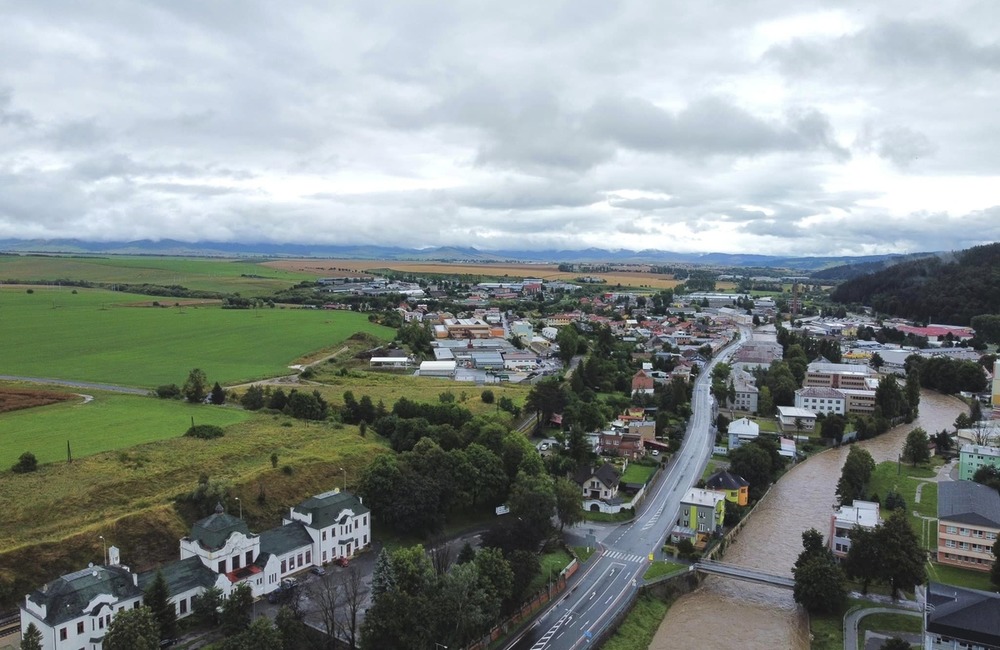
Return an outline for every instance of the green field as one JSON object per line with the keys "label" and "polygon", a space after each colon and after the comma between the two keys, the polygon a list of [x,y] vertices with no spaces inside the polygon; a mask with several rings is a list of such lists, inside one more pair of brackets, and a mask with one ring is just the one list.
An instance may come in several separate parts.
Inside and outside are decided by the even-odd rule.
{"label": "green field", "polygon": [[174,299],[138,296],[101,290],[73,289],[62,287],[36,287],[31,295],[22,287],[0,287],[0,328],[4,332],[0,347],[3,374],[102,382],[151,388],[166,383],[182,384],[190,368],[202,367],[210,381],[225,384],[290,373],[287,366],[303,356],[321,350],[332,350],[357,331],[367,332],[388,341],[394,330],[369,323],[366,315],[354,312],[295,309],[224,310],[216,306],[151,307],[152,301],[173,305]]}
{"label": "green field", "polygon": [[6,256],[0,256],[0,282],[19,281],[55,281],[63,279],[101,283],[155,284],[164,286],[179,285],[194,290],[230,293],[238,292],[244,296],[261,296],[286,288],[303,280],[315,280],[315,276],[262,266],[249,261],[212,259],[193,259],[169,257],[105,257]]}
{"label": "green field", "polygon": [[636,463],[630,463],[620,479],[621,483],[630,483],[645,484],[656,471],[657,467],[653,466],[644,465]]}
{"label": "green field", "polygon": [[7,470],[24,451],[31,451],[41,463],[66,460],[68,440],[74,458],[80,458],[100,452],[123,448],[182,435],[194,420],[197,424],[212,424],[224,427],[246,420],[250,414],[242,409],[188,404],[182,401],[166,400],[137,396],[81,391],[95,396],[93,401],[84,404],[82,399],[7,413],[0,415],[0,470]]}
{"label": "green field", "polygon": [[[925,466],[913,467],[907,464],[888,461],[877,465],[869,484],[869,491],[877,495],[882,502],[891,490],[899,492],[907,503],[906,511],[912,527],[922,546],[931,550],[936,549],[935,523],[925,524],[922,517],[937,518],[937,483],[921,481],[917,478],[932,478],[935,471]],[[923,483],[920,502],[916,504],[915,495],[918,487]],[[883,512],[883,518],[889,513]]]}

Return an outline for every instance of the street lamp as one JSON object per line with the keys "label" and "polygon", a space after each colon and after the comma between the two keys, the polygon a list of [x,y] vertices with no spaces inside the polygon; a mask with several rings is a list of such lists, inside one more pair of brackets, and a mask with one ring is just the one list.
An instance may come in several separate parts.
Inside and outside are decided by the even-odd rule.
{"label": "street lamp", "polygon": [[242,509],[242,503],[241,499],[238,496],[234,498],[238,502],[239,506],[239,518],[243,520]]}
{"label": "street lamp", "polygon": [[435,649],[439,648],[443,648],[444,650],[448,650],[448,646],[445,645],[440,643],[435,642]]}
{"label": "street lamp", "polygon": [[102,542],[103,552],[103,562],[106,567],[107,564],[107,555],[106,540],[104,536],[100,534],[99,538]]}
{"label": "street lamp", "polygon": [[344,476],[343,483],[343,489],[346,493],[347,470],[343,467],[339,470],[343,472],[343,478]]}

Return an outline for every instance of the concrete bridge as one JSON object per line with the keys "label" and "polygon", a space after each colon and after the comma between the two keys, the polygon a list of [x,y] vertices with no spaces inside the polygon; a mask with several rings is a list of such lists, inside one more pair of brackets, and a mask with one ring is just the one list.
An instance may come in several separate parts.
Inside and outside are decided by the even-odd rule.
{"label": "concrete bridge", "polygon": [[764,572],[735,565],[712,561],[702,560],[693,565],[695,570],[705,573],[723,576],[736,579],[790,589],[794,589],[794,582],[792,578]]}

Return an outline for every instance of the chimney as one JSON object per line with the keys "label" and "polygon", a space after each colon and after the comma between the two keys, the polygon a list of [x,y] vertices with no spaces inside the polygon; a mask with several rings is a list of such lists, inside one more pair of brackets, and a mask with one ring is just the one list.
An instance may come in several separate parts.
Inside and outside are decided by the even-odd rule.
{"label": "chimney", "polygon": [[108,548],[108,559],[109,566],[118,566],[120,563],[120,549],[113,545]]}

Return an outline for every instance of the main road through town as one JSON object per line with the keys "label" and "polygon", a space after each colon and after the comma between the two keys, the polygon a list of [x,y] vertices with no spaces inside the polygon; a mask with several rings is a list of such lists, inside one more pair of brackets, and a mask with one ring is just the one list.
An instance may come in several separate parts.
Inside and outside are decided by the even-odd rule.
{"label": "main road through town", "polygon": [[507,650],[573,650],[587,646],[598,636],[637,589],[650,562],[648,558],[659,550],[678,513],[680,499],[701,477],[714,445],[713,408],[710,392],[712,369],[716,363],[727,360],[751,334],[747,328],[740,328],[740,343],[728,346],[701,372],[695,384],[692,402],[692,415],[681,447],[673,456],[651,493],[645,499],[633,521],[619,526],[596,529],[593,539],[598,548],[585,570],[573,577],[565,593],[542,611],[531,628],[522,637],[508,645]]}

